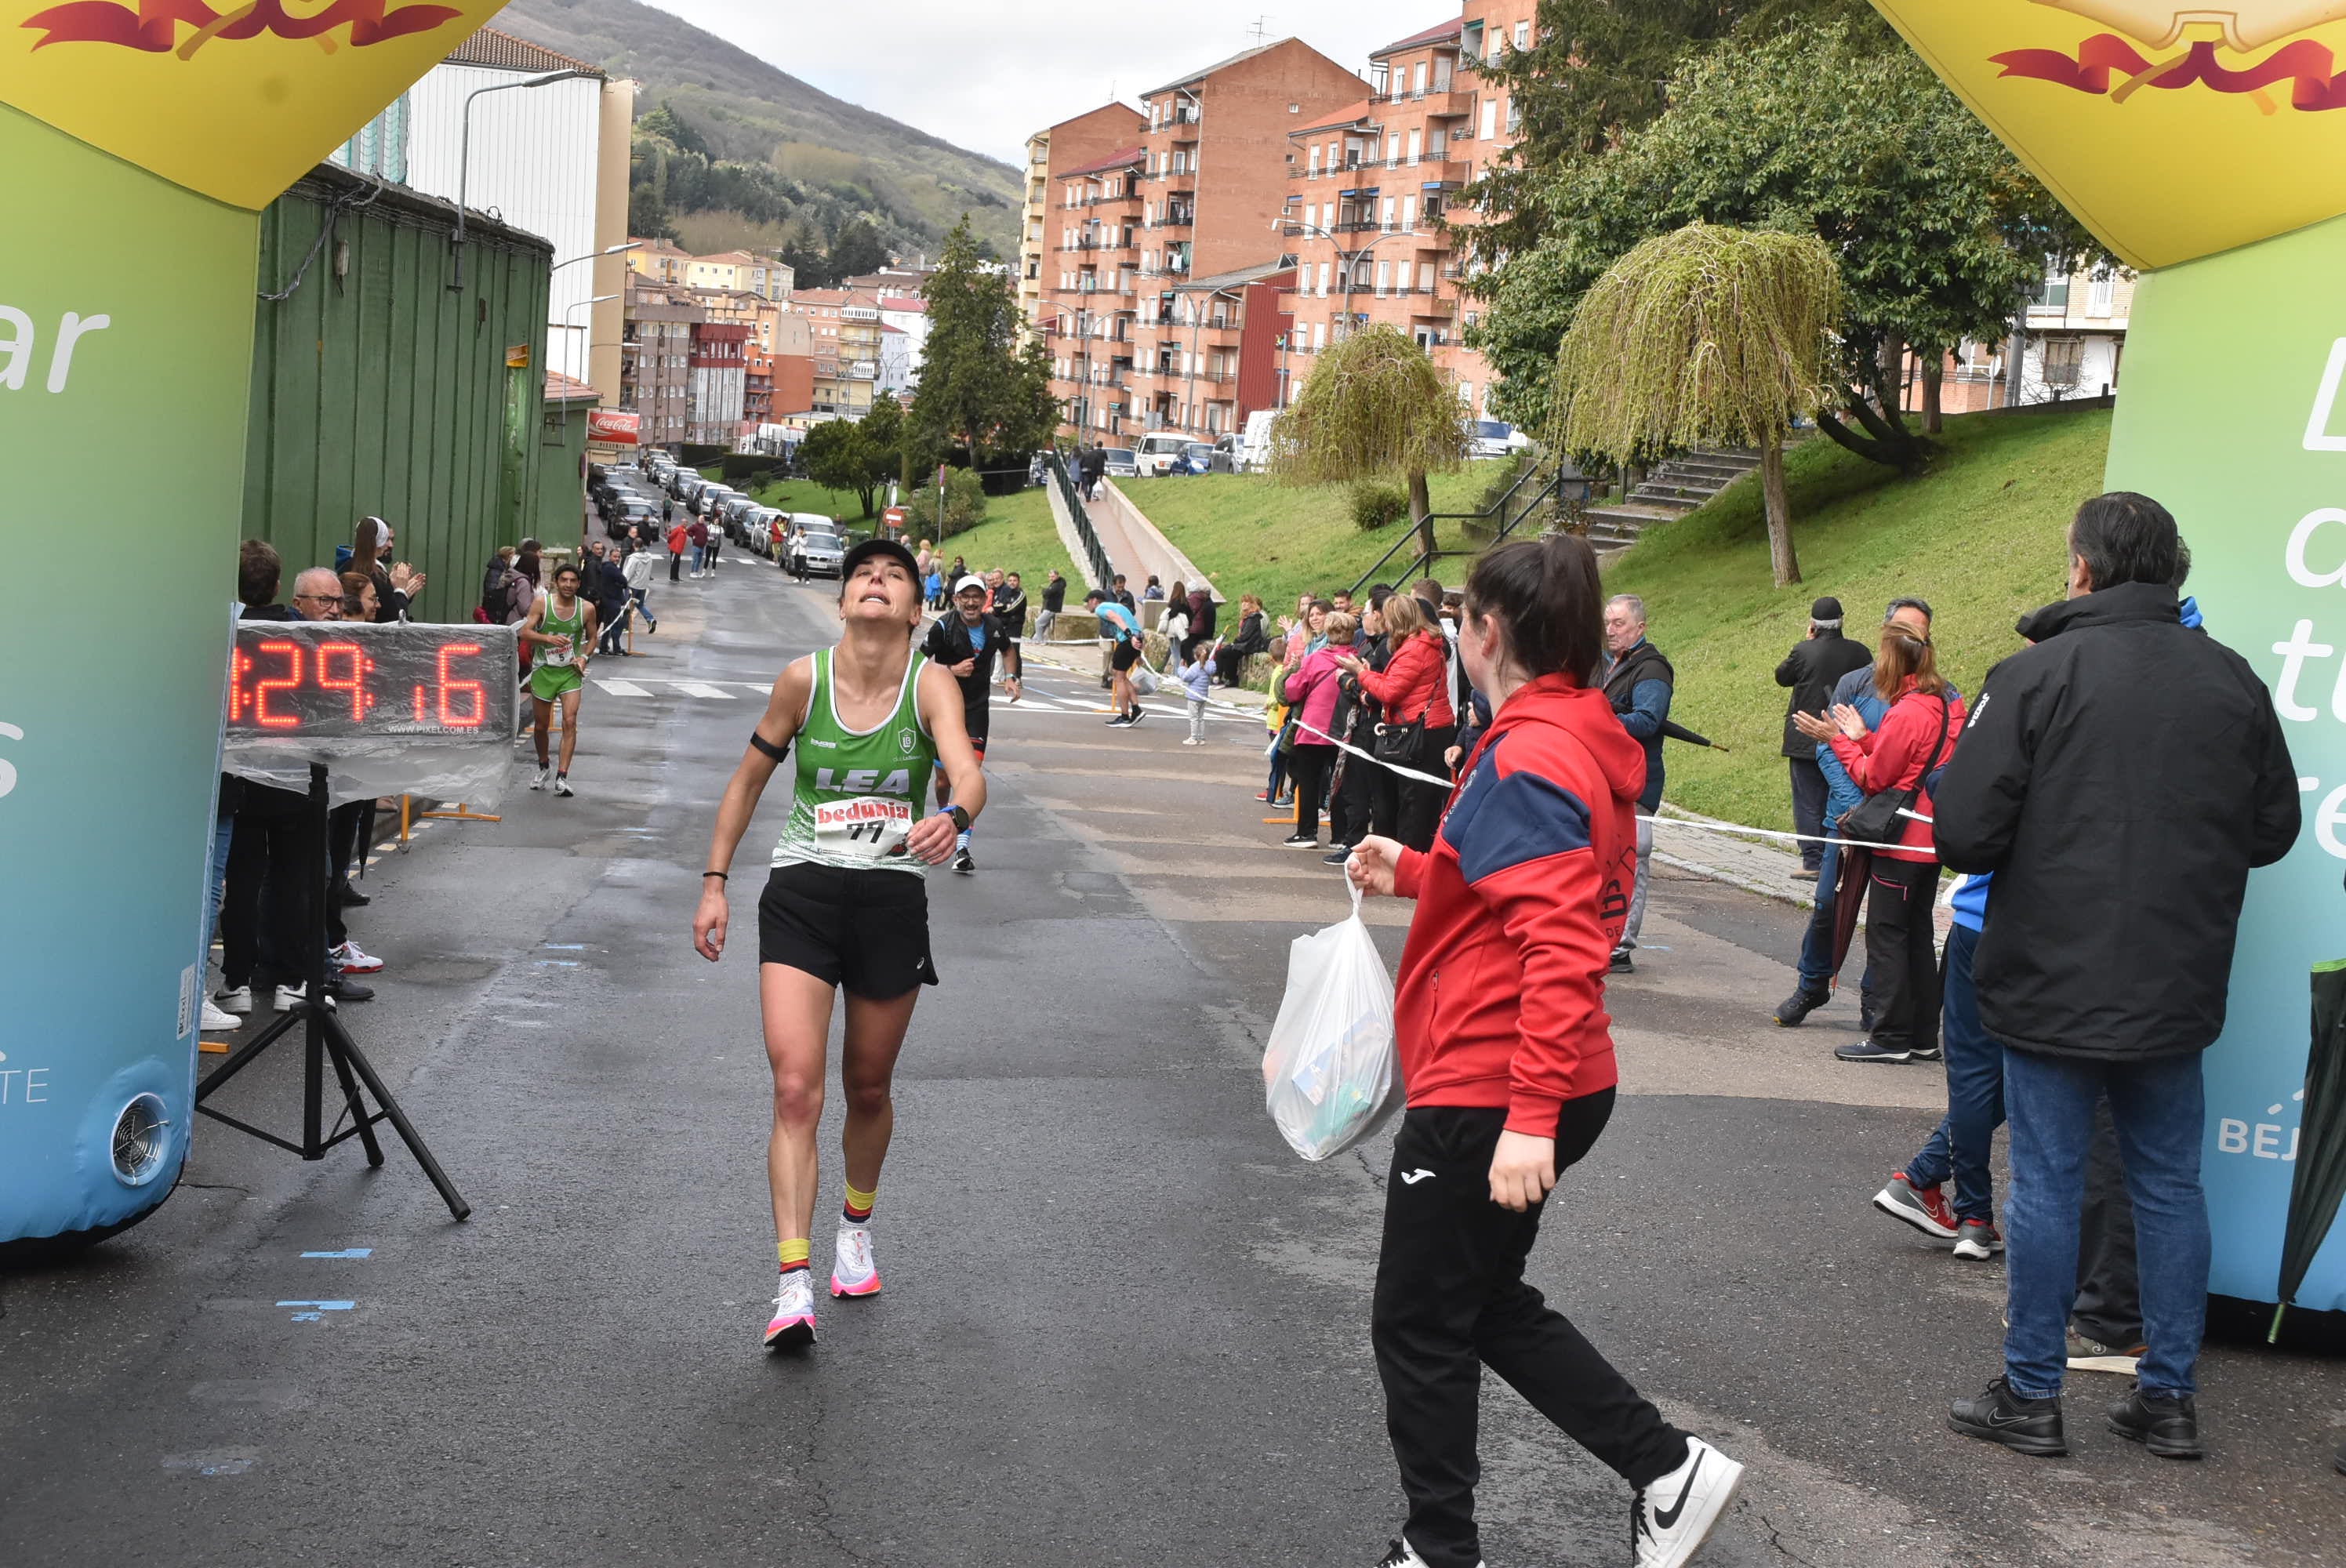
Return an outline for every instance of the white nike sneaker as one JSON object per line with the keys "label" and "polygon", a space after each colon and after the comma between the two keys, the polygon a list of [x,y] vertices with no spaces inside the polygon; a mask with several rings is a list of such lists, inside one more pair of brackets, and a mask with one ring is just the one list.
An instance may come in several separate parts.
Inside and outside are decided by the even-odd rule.
{"label": "white nike sneaker", "polygon": [[205,1031],[232,1031],[242,1028],[244,1021],[242,1017],[215,1006],[209,999],[204,999],[200,1007],[199,1028]]}
{"label": "white nike sneaker", "polygon": [[1632,1504],[1632,1541],[1636,1568],[1676,1568],[1693,1558],[1735,1497],[1742,1478],[1744,1468],[1698,1439],[1689,1437],[1688,1458],[1680,1467],[1638,1492]]}
{"label": "white nike sneaker", "polygon": [[536,769],[529,787],[533,790],[542,790],[546,789],[551,776],[550,768],[541,766]]}
{"label": "white nike sneaker", "polygon": [[812,1345],[817,1335],[811,1276],[807,1269],[796,1268],[780,1276],[774,1314],[765,1331],[762,1344],[768,1349],[799,1349]]}
{"label": "white nike sneaker", "polygon": [[[1387,1553],[1375,1563],[1375,1568],[1427,1568],[1424,1560],[1402,1539],[1394,1539],[1390,1542]],[[1478,1563],[1476,1568],[1484,1568],[1484,1564]]]}
{"label": "white nike sneaker", "polygon": [[831,1280],[831,1292],[834,1298],[858,1298],[876,1295],[881,1288],[868,1227],[842,1223],[837,1233],[834,1267]]}

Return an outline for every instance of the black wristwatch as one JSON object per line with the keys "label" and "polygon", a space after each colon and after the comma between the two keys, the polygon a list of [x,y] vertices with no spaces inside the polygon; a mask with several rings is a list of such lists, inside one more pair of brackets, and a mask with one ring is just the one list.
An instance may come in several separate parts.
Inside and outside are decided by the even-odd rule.
{"label": "black wristwatch", "polygon": [[969,830],[971,826],[971,818],[967,809],[958,804],[954,804],[946,808],[946,812],[955,822],[957,831],[965,832]]}

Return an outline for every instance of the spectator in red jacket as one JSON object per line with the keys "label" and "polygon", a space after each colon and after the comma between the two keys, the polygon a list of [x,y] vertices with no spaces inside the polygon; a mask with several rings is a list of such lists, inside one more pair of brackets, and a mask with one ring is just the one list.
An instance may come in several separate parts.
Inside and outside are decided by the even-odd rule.
{"label": "spectator in red jacket", "polygon": [[[1342,667],[1358,679],[1363,690],[1382,707],[1385,725],[1406,727],[1423,721],[1423,730],[1416,748],[1402,764],[1427,773],[1443,774],[1442,760],[1456,735],[1456,718],[1448,690],[1448,645],[1441,630],[1430,622],[1422,601],[1407,596],[1395,596],[1385,603],[1383,616],[1391,654],[1382,672],[1354,658]],[[1397,838],[1408,847],[1422,851],[1432,847],[1435,821],[1448,791],[1440,786],[1407,779],[1401,780]]]}
{"label": "spectator in red jacket", "polygon": [[1873,849],[1866,918],[1867,968],[1878,983],[1874,1025],[1870,1037],[1835,1050],[1844,1062],[1940,1061],[1940,991],[1933,916],[1940,871],[1933,838],[1931,797],[1921,786],[1936,744],[1938,767],[1951,759],[1966,715],[1964,702],[1937,671],[1930,636],[1902,618],[1883,626],[1874,666],[1874,690],[1890,706],[1872,732],[1854,706],[1836,705],[1831,713],[1833,752],[1857,787],[1870,796],[1887,790],[1917,791],[1896,846]]}
{"label": "spectator in red jacket", "polygon": [[1742,1467],[1669,1423],[1522,1277],[1547,1194],[1596,1142],[1613,1109],[1617,1074],[1603,985],[1634,876],[1636,802],[1645,781],[1644,754],[1590,682],[1602,646],[1602,593],[1594,555],[1584,539],[1556,535],[1498,546],[1479,560],[1467,585],[1459,653],[1473,684],[1493,702],[1494,722],[1466,764],[1430,851],[1372,835],[1356,847],[1348,872],[1362,890],[1417,900],[1397,982],[1396,1033],[1407,1106],[1395,1143],[1372,1318],[1372,1339],[1410,1517],[1384,1568],[1475,1568],[1481,1558],[1473,1507],[1480,1372],[1485,1364],[1631,1484],[1634,1558],[1638,1564],[1681,1564],[1706,1538],[1739,1487]]}

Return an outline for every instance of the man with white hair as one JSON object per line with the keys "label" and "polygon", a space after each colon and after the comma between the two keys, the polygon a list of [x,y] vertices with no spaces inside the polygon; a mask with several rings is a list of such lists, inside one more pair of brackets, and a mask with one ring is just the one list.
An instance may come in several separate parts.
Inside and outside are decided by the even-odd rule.
{"label": "man with white hair", "polygon": [[1621,973],[1633,972],[1632,950],[1636,949],[1647,903],[1653,840],[1649,819],[1658,808],[1664,785],[1663,728],[1668,723],[1675,675],[1668,660],[1646,639],[1647,610],[1641,599],[1632,594],[1612,597],[1605,608],[1604,627],[1608,659],[1602,688],[1628,733],[1642,744],[1647,764],[1646,784],[1638,803],[1634,891],[1622,935],[1611,957],[1611,971]]}

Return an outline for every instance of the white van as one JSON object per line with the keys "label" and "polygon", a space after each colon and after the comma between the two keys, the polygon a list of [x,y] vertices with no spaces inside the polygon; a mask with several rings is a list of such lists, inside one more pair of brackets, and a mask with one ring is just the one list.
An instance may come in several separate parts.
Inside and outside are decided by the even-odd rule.
{"label": "white van", "polygon": [[1278,411],[1260,410],[1249,414],[1244,426],[1237,461],[1239,471],[1244,473],[1259,473],[1267,467],[1270,454],[1270,431]]}
{"label": "white van", "polygon": [[1182,459],[1186,449],[1195,438],[1176,432],[1163,431],[1144,435],[1135,448],[1137,475],[1144,478],[1163,476],[1173,463]]}

